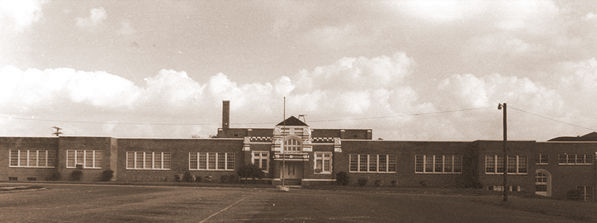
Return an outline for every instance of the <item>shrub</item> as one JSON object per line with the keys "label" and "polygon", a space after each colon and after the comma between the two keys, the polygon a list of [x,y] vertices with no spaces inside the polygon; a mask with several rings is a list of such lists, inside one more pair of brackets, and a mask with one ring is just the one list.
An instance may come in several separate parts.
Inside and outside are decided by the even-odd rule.
{"label": "shrub", "polygon": [[423,187],[426,187],[427,185],[426,181],[423,180],[418,183]]}
{"label": "shrub", "polygon": [[263,171],[257,166],[253,164],[249,164],[249,165],[242,166],[237,172],[240,177],[245,178],[252,178],[254,182],[258,178],[260,179],[264,177],[265,175]]}
{"label": "shrub", "polygon": [[50,176],[46,177],[46,180],[51,181],[55,181],[60,180],[61,176],[59,172],[55,171],[57,172],[53,172]]}
{"label": "shrub", "polygon": [[339,185],[347,185],[349,182],[350,177],[349,176],[346,172],[342,171],[336,174],[336,183]]}
{"label": "shrub", "polygon": [[193,182],[193,177],[189,171],[185,171],[183,174],[182,179],[183,182]]}
{"label": "shrub", "polygon": [[200,176],[195,176],[195,182],[201,182],[202,181],[202,177]]}
{"label": "shrub", "polygon": [[110,181],[112,179],[113,175],[113,171],[109,169],[102,171],[101,179],[99,180],[104,181]]}
{"label": "shrub", "polygon": [[374,181],[374,185],[378,187],[381,186],[382,186],[383,182],[382,184],[382,180],[378,179]]}
{"label": "shrub", "polygon": [[368,181],[368,179],[366,178],[359,178],[357,181],[359,186],[363,186],[367,185]]}
{"label": "shrub", "polygon": [[174,179],[176,182],[180,182],[181,181],[181,177],[180,174],[176,174],[174,175]]}
{"label": "shrub", "polygon": [[392,179],[391,184],[393,187],[397,186],[397,180],[393,180]]}
{"label": "shrub", "polygon": [[223,183],[227,183],[228,181],[228,176],[227,175],[224,175],[220,176],[220,182]]}
{"label": "shrub", "polygon": [[232,174],[228,176],[228,182],[231,183],[238,183],[239,180],[237,175],[233,174]]}
{"label": "shrub", "polygon": [[77,181],[79,181],[82,177],[83,174],[81,170],[76,169],[71,172],[71,179]]}
{"label": "shrub", "polygon": [[571,190],[567,192],[567,199],[570,200],[581,200],[582,194],[583,193],[579,190]]}
{"label": "shrub", "polygon": [[212,176],[209,175],[205,177],[205,182],[212,182],[213,180]]}

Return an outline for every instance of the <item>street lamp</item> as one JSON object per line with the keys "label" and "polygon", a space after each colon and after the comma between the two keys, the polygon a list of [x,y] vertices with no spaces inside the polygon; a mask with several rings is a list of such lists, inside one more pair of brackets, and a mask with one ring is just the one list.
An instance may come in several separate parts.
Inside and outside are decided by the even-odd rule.
{"label": "street lamp", "polygon": [[498,105],[498,110],[502,110],[503,112],[503,169],[503,200],[505,203],[508,199],[507,175],[507,158],[508,160],[507,153],[507,104],[505,103],[501,103],[499,104]]}

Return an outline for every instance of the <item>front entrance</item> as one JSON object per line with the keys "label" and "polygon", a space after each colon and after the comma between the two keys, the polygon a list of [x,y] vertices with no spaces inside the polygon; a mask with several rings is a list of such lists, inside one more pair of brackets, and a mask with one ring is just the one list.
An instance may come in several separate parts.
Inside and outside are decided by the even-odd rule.
{"label": "front entrance", "polygon": [[283,174],[284,179],[301,179],[303,176],[303,162],[285,162],[285,164],[283,168]]}

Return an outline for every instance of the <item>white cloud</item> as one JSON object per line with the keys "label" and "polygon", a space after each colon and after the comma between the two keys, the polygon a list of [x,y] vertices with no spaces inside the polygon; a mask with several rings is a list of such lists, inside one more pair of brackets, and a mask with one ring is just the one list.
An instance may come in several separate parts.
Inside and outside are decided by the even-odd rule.
{"label": "white cloud", "polygon": [[[403,53],[398,52],[390,56],[341,58],[334,63],[307,70],[269,82],[239,83],[221,73],[213,75],[204,82],[198,82],[184,71],[162,70],[139,84],[110,73],[99,71],[79,71],[68,68],[46,69],[21,69],[11,66],[0,67],[0,113],[49,119],[107,121],[100,125],[57,122],[72,134],[97,135],[109,135],[119,137],[143,136],[152,137],[189,137],[193,135],[207,136],[214,133],[219,125],[221,100],[231,100],[232,122],[234,127],[269,127],[279,121],[282,110],[282,97],[287,96],[287,115],[307,114],[307,121],[316,128],[372,128],[385,139],[425,140],[434,139],[494,139],[500,137],[500,113],[495,109],[496,103],[506,102],[513,107],[544,114],[555,119],[577,123],[580,117],[591,117],[597,105],[587,104],[597,93],[597,59],[592,59],[558,64],[563,75],[558,78],[535,81],[525,77],[497,74],[455,74],[439,81],[421,80],[411,74],[415,62]],[[576,131],[587,131],[511,110],[512,139],[524,139],[547,138]],[[2,119],[3,126],[20,126],[1,130],[0,134],[17,135],[46,134],[49,126],[57,123]],[[415,114],[487,106],[487,110],[421,115]],[[169,125],[127,124],[121,122],[162,123],[204,123],[200,126],[184,125]],[[436,86],[432,93],[420,90],[412,80]],[[267,122],[271,125],[239,124],[248,122]],[[597,122],[580,118],[588,126]],[[423,94],[428,97],[427,101],[420,99]],[[552,129],[539,132],[532,129]],[[385,117],[372,119],[367,117]]]}
{"label": "white cloud", "polygon": [[122,22],[121,22],[119,30],[118,28],[118,33],[125,36],[134,34],[136,31],[133,27],[129,21],[124,21]]}
{"label": "white cloud", "polygon": [[478,1],[446,0],[430,0],[426,1],[390,1],[390,7],[394,8],[410,16],[423,19],[429,22],[438,23],[450,22],[458,20],[466,19],[481,13],[485,10],[485,5]]}
{"label": "white cloud", "polygon": [[9,31],[13,31],[20,32],[34,23],[38,21],[42,18],[42,6],[48,1],[40,0],[21,0],[17,1],[5,0],[0,0],[0,27],[0,31],[5,32]]}
{"label": "white cloud", "polygon": [[596,18],[597,18],[597,14],[593,13],[594,12],[591,12],[587,13],[584,17],[585,20],[592,20]]}
{"label": "white cloud", "polygon": [[100,8],[92,8],[90,11],[90,15],[87,17],[80,17],[76,18],[76,25],[79,27],[84,28],[88,28],[96,26],[100,24],[107,18],[107,14],[104,8],[102,7],[98,7]]}

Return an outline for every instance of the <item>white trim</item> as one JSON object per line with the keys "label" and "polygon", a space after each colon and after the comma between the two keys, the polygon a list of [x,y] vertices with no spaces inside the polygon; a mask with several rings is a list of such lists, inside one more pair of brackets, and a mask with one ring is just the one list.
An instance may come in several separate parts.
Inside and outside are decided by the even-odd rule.
{"label": "white trim", "polygon": [[302,181],[315,182],[319,181],[322,182],[333,182],[337,180],[335,179],[301,179]]}

